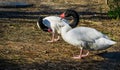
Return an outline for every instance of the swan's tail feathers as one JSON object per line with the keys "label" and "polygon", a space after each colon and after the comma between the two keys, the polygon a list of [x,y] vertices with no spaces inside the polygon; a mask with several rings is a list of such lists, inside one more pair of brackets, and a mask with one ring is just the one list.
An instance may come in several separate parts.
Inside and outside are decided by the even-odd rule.
{"label": "swan's tail feathers", "polygon": [[111,40],[110,43],[110,45],[112,45],[116,44],[116,42]]}
{"label": "swan's tail feathers", "polygon": [[96,50],[102,50],[106,49],[115,44],[116,44],[116,42],[109,39],[103,38],[101,38],[97,40],[96,39],[95,43],[97,47],[96,46]]}
{"label": "swan's tail feathers", "polygon": [[112,45],[116,44],[116,42],[109,39],[105,39],[104,43],[105,42],[107,44],[111,46]]}

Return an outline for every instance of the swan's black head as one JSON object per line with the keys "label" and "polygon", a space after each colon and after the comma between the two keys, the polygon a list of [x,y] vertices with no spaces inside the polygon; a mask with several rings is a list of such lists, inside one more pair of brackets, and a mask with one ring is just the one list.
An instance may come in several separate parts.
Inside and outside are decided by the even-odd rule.
{"label": "swan's black head", "polygon": [[77,12],[75,10],[67,9],[65,13],[65,17],[69,17],[72,16],[76,18],[79,18],[79,16]]}
{"label": "swan's black head", "polygon": [[65,12],[60,15],[61,18],[72,17],[73,18],[73,22],[69,25],[73,28],[76,27],[78,24],[79,20],[79,16],[77,12],[75,10],[67,9]]}
{"label": "swan's black head", "polygon": [[43,24],[43,17],[39,17],[37,22],[37,26],[43,30],[43,31],[47,32],[51,32],[52,30]]}
{"label": "swan's black head", "polygon": [[60,14],[60,17],[63,18],[72,16],[76,18],[79,18],[79,16],[77,12],[75,10],[67,9],[64,13]]}

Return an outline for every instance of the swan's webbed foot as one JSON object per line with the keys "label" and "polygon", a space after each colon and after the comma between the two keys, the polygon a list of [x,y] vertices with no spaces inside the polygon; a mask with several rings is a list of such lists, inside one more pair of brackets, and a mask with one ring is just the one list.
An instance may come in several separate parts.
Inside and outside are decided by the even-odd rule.
{"label": "swan's webbed foot", "polygon": [[48,41],[46,41],[50,43],[57,42],[60,38],[60,36],[59,36],[55,39],[53,38],[52,40]]}
{"label": "swan's webbed foot", "polygon": [[80,58],[85,57],[89,55],[89,51],[87,51],[87,53],[83,55],[82,54],[82,50],[80,50],[80,55],[78,55],[71,58],[76,59],[82,59]]}

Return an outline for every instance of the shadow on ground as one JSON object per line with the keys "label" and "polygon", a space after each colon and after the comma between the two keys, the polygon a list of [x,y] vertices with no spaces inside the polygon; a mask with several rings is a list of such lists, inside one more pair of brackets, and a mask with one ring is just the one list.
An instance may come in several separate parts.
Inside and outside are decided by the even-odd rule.
{"label": "shadow on ground", "polygon": [[0,70],[20,70],[19,67],[20,69],[19,64],[15,63],[11,60],[5,59],[1,59],[0,57]]}
{"label": "shadow on ground", "polygon": [[48,61],[41,63],[37,63],[37,62],[30,64],[17,64],[12,61],[13,60],[0,59],[0,69],[3,70],[17,70],[15,69],[20,70],[89,70],[87,69],[92,70],[119,70],[120,68],[120,63],[119,65],[120,61],[105,60],[103,61],[90,60],[88,61],[89,60],[85,61],[86,60],[82,61],[83,60],[79,61],[67,61],[63,60],[53,61]]}
{"label": "shadow on ground", "polygon": [[[1,14],[0,18],[9,18],[13,19],[11,18],[18,19],[36,19],[41,15],[54,15],[62,13],[62,12],[66,10],[55,10],[53,11],[48,11],[50,12],[46,11],[34,12],[26,12],[20,11],[22,12],[18,11],[0,11],[0,16]],[[102,19],[110,19],[110,17],[108,17],[106,13],[102,13],[92,12],[78,12],[80,16],[81,18],[84,19],[99,19],[97,18]],[[90,16],[91,17],[86,17],[86,16]],[[81,17],[81,16],[83,16],[85,17]],[[36,17],[36,15],[37,15],[37,16]]]}
{"label": "shadow on ground", "polygon": [[106,59],[118,61],[120,62],[120,52],[108,52],[106,53],[102,53],[98,55],[102,57],[104,58],[108,58]]}
{"label": "shadow on ground", "polygon": [[[102,53],[98,55],[106,59],[102,60],[98,60],[90,59],[88,58],[90,57],[82,59],[78,60],[64,59],[60,60],[62,59],[58,60],[60,59],[56,60],[52,61],[53,60],[48,60],[40,62],[36,62],[28,63],[21,60],[19,60],[11,59],[13,60],[3,59],[1,57],[0,62],[0,70],[119,70],[120,68],[120,59],[119,61],[120,57],[120,52],[109,52],[105,53]],[[23,62],[25,63],[18,63],[15,61]]]}

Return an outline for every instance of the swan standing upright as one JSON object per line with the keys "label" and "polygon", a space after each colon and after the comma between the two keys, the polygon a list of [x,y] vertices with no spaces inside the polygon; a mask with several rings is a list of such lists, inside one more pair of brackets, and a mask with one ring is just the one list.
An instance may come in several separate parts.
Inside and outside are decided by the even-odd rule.
{"label": "swan standing upright", "polygon": [[[61,27],[61,35],[64,40],[68,43],[74,46],[76,46],[80,48],[80,54],[78,56],[72,57],[76,59],[81,59],[83,57],[87,56],[89,53],[88,49],[89,50],[102,50],[108,48],[112,45],[116,43],[117,42],[115,42],[111,40],[105,35],[93,28],[87,27],[77,27],[72,29],[67,23],[66,25]],[[83,53],[83,49],[86,49],[87,51],[88,52],[84,55],[81,53]]]}
{"label": "swan standing upright", "polygon": [[[52,39],[49,41],[47,42],[54,42],[58,40],[59,40],[59,35],[57,39],[55,39],[55,32],[57,31],[58,34],[60,34],[60,26],[66,24],[68,24],[73,28],[77,26],[79,21],[79,16],[76,11],[72,10],[68,10],[70,9],[67,10],[59,16],[49,16],[44,18],[40,17],[39,18],[37,24],[37,26],[43,30],[43,31],[48,32],[52,32]],[[72,16],[73,18],[73,22],[71,24],[65,19],[63,18],[68,17],[69,17]]]}

